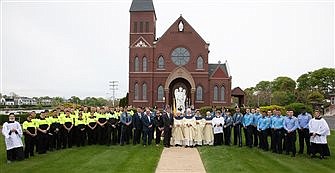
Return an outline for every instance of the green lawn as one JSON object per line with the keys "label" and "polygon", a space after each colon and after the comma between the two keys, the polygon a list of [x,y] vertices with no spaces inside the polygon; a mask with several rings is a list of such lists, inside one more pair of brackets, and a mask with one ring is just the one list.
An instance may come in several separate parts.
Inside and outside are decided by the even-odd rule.
{"label": "green lawn", "polygon": [[[335,173],[335,161],[334,157],[335,153],[335,131],[331,131],[332,135],[328,138],[328,142],[331,152],[331,157],[325,160],[315,159],[310,159],[306,154],[302,155],[297,155],[296,157],[292,157],[289,155],[281,155],[263,151],[257,148],[250,149],[246,147],[239,148],[235,146],[202,147],[198,149],[207,172],[210,173],[220,172],[224,172],[231,173],[229,172],[258,173],[272,173],[281,172],[308,173],[313,173],[317,172],[328,173]],[[295,143],[298,144],[298,141]]]}
{"label": "green lawn", "polygon": [[[45,173],[60,172],[88,173],[97,172],[140,172],[147,173],[154,172],[158,162],[163,147],[156,147],[155,145],[144,147],[142,145],[114,146],[109,147],[105,146],[88,146],[80,148],[75,147],[71,149],[67,149],[48,153],[45,155],[39,155],[20,162],[15,162],[10,164],[6,164],[6,154],[3,137],[0,137],[0,173],[5,173],[9,172],[22,173],[32,172],[37,173],[41,172]],[[245,173],[254,172],[260,173],[293,172],[298,173],[319,172],[326,173],[335,172],[335,161],[334,157],[335,151],[335,131],[332,131],[332,135],[327,139],[330,146],[332,156],[326,160],[311,159],[306,155],[298,155],[294,159],[290,156],[274,154],[270,152],[265,152],[259,149],[255,148],[250,149],[245,147],[239,148],[234,146],[204,147],[198,147],[199,151],[206,169],[208,173],[223,172],[241,172]]]}
{"label": "green lawn", "polygon": [[7,173],[11,172],[16,173],[26,173],[30,172],[37,173],[51,173],[55,172],[59,173],[70,172],[74,173],[117,172],[144,172],[142,173],[154,172],[161,154],[163,147],[156,147],[155,145],[144,147],[140,145],[135,146],[131,145],[121,146],[88,146],[80,148],[75,147],[71,149],[60,150],[54,152],[50,152],[45,155],[38,155],[20,162],[14,162],[10,164],[6,164],[6,152],[2,136],[0,139],[0,147],[1,151],[0,158],[0,173]]}

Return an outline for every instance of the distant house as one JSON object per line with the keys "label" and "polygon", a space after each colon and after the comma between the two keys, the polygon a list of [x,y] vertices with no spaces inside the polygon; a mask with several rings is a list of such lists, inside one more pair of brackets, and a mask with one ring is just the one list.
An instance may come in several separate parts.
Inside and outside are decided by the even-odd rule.
{"label": "distant house", "polygon": [[15,105],[37,105],[37,101],[35,99],[26,97],[19,97],[14,99],[15,101]]}
{"label": "distant house", "polygon": [[50,98],[51,99],[47,98],[44,98],[40,100],[40,104],[43,105],[47,106],[52,105],[52,99]]}
{"label": "distant house", "polygon": [[4,99],[6,98],[1,98],[0,101],[0,105],[5,105],[6,100]]}
{"label": "distant house", "polygon": [[331,94],[330,97],[330,103],[331,105],[335,105],[335,94]]}
{"label": "distant house", "polygon": [[10,98],[4,98],[5,102],[4,101],[5,104],[3,105],[15,105],[14,99]]}

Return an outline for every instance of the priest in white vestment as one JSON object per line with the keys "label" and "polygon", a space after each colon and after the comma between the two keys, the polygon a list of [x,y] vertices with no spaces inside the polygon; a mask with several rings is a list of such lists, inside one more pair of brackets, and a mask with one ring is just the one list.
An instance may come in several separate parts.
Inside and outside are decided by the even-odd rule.
{"label": "priest in white vestment", "polygon": [[330,130],[329,127],[327,123],[321,116],[319,111],[317,109],[314,114],[314,118],[310,120],[308,125],[309,127],[310,138],[311,146],[311,155],[312,157],[316,157],[316,153],[320,153],[320,159],[324,159],[326,155],[327,156],[330,156],[330,153],[329,148],[327,142],[327,136],[331,135],[330,134]]}
{"label": "priest in white vestment", "polygon": [[6,148],[7,152],[7,163],[11,163],[12,161],[19,160],[23,160],[24,158],[23,146],[22,139],[23,134],[21,126],[16,120],[15,122],[15,117],[14,113],[10,113],[9,116],[9,121],[4,123],[2,129],[2,134],[4,135],[5,139]]}

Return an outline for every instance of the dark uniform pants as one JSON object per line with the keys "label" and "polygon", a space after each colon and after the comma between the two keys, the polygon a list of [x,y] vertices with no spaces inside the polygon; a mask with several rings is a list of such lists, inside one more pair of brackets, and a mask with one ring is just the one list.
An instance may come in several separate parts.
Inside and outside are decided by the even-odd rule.
{"label": "dark uniform pants", "polygon": [[224,128],[224,141],[225,145],[230,145],[231,143],[231,126],[227,126],[229,127]]}
{"label": "dark uniform pants", "polygon": [[283,129],[277,129],[275,130],[274,131],[274,148],[273,152],[281,154],[283,149],[282,150],[283,138]]}
{"label": "dark uniform pants", "polygon": [[43,154],[46,153],[46,152],[48,148],[48,133],[43,133],[39,131],[37,133],[38,148],[38,152],[39,154]]}
{"label": "dark uniform pants", "polygon": [[305,128],[307,129],[301,129],[303,130],[298,129],[299,139],[299,153],[302,154],[304,150],[304,142],[306,143],[307,153],[309,156],[310,152],[310,140],[309,129]]}
{"label": "dark uniform pants", "polygon": [[29,158],[29,156],[34,156],[34,147],[36,138],[27,134],[24,134],[24,139],[25,145],[24,154],[25,158]]}
{"label": "dark uniform pants", "polygon": [[286,154],[287,154],[291,151],[293,156],[295,156],[296,152],[296,145],[295,147],[296,139],[296,131],[290,133],[286,133]]}
{"label": "dark uniform pants", "polygon": [[235,144],[236,146],[238,141],[238,145],[241,146],[242,146],[242,140],[241,129],[241,125],[239,124],[237,125],[235,125],[234,128],[234,146]]}

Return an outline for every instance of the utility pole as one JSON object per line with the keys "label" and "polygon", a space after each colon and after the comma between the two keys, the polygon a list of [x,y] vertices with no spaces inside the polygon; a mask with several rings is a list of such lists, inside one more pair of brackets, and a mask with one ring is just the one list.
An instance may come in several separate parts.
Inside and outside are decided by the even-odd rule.
{"label": "utility pole", "polygon": [[109,81],[109,86],[110,88],[108,89],[112,90],[112,100],[113,108],[115,104],[114,105],[115,101],[115,91],[119,89],[117,88],[118,86],[118,81]]}

